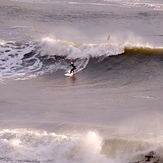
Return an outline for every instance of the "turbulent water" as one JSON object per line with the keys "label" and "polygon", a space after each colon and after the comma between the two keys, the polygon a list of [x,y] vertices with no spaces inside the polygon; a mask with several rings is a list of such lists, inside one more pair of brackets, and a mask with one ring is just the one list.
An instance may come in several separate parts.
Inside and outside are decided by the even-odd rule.
{"label": "turbulent water", "polygon": [[[77,163],[143,163],[147,162],[154,163],[163,163],[163,157],[163,81],[163,4],[162,0],[6,0],[0,0],[0,121],[0,163]],[[71,77],[66,77],[64,74],[72,68],[69,65],[72,60],[77,69],[77,73]]]}

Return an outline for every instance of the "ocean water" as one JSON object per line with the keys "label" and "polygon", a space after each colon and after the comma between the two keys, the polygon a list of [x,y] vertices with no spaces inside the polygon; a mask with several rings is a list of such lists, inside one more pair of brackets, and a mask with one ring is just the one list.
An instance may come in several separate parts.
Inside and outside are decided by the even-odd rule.
{"label": "ocean water", "polygon": [[[163,0],[0,0],[0,163],[121,163],[163,163],[163,46]],[[64,74],[71,68],[69,64],[72,60],[77,68],[77,73],[72,77],[66,77]]]}

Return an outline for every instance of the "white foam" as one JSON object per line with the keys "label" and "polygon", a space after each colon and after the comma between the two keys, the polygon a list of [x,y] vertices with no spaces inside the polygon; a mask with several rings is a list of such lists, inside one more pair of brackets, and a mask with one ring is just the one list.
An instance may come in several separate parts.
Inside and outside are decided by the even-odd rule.
{"label": "white foam", "polygon": [[63,135],[58,135],[54,133],[41,132],[35,131],[31,131],[23,129],[24,130],[4,130],[0,132],[0,158],[6,159],[14,161],[29,162],[42,162],[71,163],[76,163],[74,162],[83,163],[94,163],[96,162],[109,163],[113,162],[111,160],[101,153],[101,145],[102,141],[100,137],[94,132],[90,132],[85,135],[75,135],[71,136]]}
{"label": "white foam", "polygon": [[[35,49],[34,45],[30,42],[28,43],[24,43],[17,45],[17,43],[13,42],[7,42],[3,41],[2,43],[1,41],[0,52],[1,50],[0,61],[0,69],[1,67],[0,76],[3,77],[7,77],[24,76],[24,75],[27,71],[27,69],[23,70],[23,66],[22,65],[24,54],[26,54],[30,52],[34,49]],[[30,68],[29,66],[28,68]],[[30,71],[31,73],[31,70]]]}
{"label": "white foam", "polygon": [[120,46],[116,44],[109,44],[105,42],[106,43],[96,44],[87,44],[75,43],[63,40],[56,40],[48,37],[42,39],[42,42],[45,43],[43,47],[42,45],[42,51],[41,49],[42,55],[46,55],[44,54],[47,53],[50,55],[66,56],[69,59],[86,58],[95,57],[106,56],[117,55],[123,52],[124,52],[124,47]]}

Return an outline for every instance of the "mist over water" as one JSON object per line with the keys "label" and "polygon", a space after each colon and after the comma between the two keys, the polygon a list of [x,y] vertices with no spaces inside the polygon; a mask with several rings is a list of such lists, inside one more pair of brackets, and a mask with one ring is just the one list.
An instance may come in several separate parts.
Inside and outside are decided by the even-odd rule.
{"label": "mist over water", "polygon": [[[83,0],[45,0],[0,0],[0,97],[0,163],[73,163],[77,162],[82,163],[143,163],[147,162],[154,163],[163,163],[162,146],[162,130],[163,116],[162,111],[163,83],[163,45],[163,4],[161,0],[135,0],[131,1],[127,0]],[[68,65],[72,60],[77,68],[77,73],[72,77],[65,77],[64,74],[72,68]]]}
{"label": "mist over water", "polygon": [[144,39],[143,41],[150,43],[154,43],[161,45],[162,41],[162,11],[162,2],[156,1],[111,1],[80,1],[35,1],[17,1],[13,0],[8,2],[2,0],[1,5],[4,10],[2,10],[1,18],[2,22],[1,35],[1,39],[8,40],[20,41],[35,40],[41,39],[43,37],[47,37],[72,41],[82,42],[87,42],[92,43],[106,40],[109,34],[112,38],[116,37],[118,41],[119,40],[127,40],[130,35]]}

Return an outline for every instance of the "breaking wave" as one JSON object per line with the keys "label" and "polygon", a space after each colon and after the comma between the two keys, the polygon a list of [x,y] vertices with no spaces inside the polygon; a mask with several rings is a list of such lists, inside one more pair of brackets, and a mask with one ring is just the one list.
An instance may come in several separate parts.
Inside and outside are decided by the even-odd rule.
{"label": "breaking wave", "polygon": [[69,135],[52,133],[48,133],[44,131],[38,131],[23,129],[14,130],[4,130],[0,131],[0,147],[1,145],[0,154],[0,163],[11,163],[20,162],[25,163],[29,162],[36,163],[72,163],[76,162],[83,163],[93,163],[97,162],[108,163],[117,163],[128,162],[132,163],[136,162],[140,163],[152,161],[153,162],[161,162],[163,157],[162,152],[162,146],[160,142],[153,142],[153,140],[145,141],[142,139],[125,139],[111,138],[104,139],[95,132],[91,131],[85,134]]}
{"label": "breaking wave", "polygon": [[24,77],[31,78],[41,75],[52,73],[54,73],[57,71],[67,71],[69,68],[69,62],[73,60],[79,72],[85,69],[94,68],[94,71],[99,71],[107,72],[110,70],[122,71],[135,68],[143,65],[150,64],[162,66],[163,54],[163,48],[155,48],[147,46],[134,45],[122,44],[109,43],[93,44],[83,44],[71,42],[63,40],[56,40],[48,38],[44,38],[39,42],[24,42],[26,43],[18,42],[1,42],[0,49],[0,74],[1,80],[4,78],[11,78],[19,79]]}

